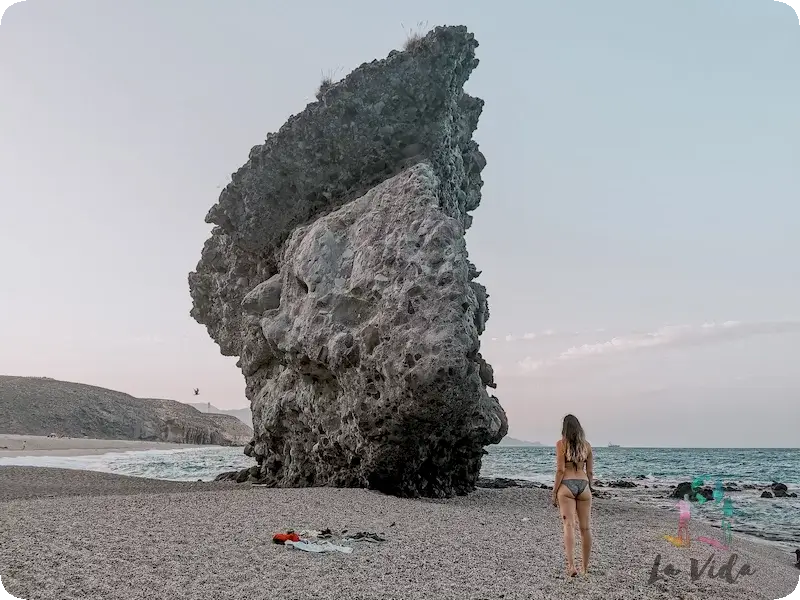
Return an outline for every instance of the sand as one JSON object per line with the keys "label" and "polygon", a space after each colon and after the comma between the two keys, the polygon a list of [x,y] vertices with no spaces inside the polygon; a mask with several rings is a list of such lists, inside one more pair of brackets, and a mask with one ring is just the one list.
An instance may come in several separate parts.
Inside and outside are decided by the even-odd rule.
{"label": "sand", "polygon": [[196,447],[191,445],[160,442],[148,442],[125,440],[108,440],[81,438],[51,438],[43,436],[36,436],[0,434],[0,457],[37,456],[82,456],[102,454],[112,452],[152,450],[186,449]]}
{"label": "sand", "polygon": [[[786,597],[798,584],[799,571],[793,567],[794,557],[772,546],[736,538],[734,575],[745,563],[755,572],[732,583],[704,576],[692,582],[689,559],[698,558],[700,567],[713,555],[716,570],[729,556],[697,541],[690,549],[675,548],[661,538],[675,529],[677,520],[667,513],[618,500],[596,500],[593,511],[595,546],[589,577],[570,579],[565,576],[560,518],[549,502],[549,491],[533,489],[479,490],[470,496],[442,501],[399,499],[364,490],[332,489],[274,489],[226,483],[176,483],[69,470],[3,466],[0,470],[0,575],[7,591],[22,599],[118,598],[223,599],[261,598],[280,599],[340,598],[369,599],[483,598],[612,599],[658,598],[771,599]],[[285,529],[325,528],[384,533],[388,541],[380,544],[355,544],[353,554],[309,554],[271,543],[272,534]],[[664,581],[648,583],[656,556],[661,555],[660,573],[671,562],[680,572]],[[693,523],[694,535],[718,536],[719,530]]]}

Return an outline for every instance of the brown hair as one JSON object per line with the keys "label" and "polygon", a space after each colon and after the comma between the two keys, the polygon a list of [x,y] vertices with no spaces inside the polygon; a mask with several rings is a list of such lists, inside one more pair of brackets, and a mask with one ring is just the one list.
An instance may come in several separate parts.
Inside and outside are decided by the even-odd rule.
{"label": "brown hair", "polygon": [[569,414],[563,419],[562,434],[565,441],[565,460],[571,462],[577,466],[585,461],[588,457],[588,449],[584,431],[578,419],[573,414]]}

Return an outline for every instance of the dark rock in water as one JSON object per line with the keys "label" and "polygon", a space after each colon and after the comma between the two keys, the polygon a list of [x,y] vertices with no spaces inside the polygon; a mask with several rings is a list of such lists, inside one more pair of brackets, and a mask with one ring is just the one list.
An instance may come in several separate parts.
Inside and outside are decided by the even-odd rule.
{"label": "dark rock in water", "polygon": [[476,483],[476,487],[481,488],[495,489],[514,488],[539,488],[544,486],[533,482],[521,480],[517,480],[506,478],[479,478]]}
{"label": "dark rock in water", "polygon": [[638,487],[636,483],[622,480],[611,482],[607,484],[607,487],[618,488],[633,488]]}
{"label": "dark rock in water", "polygon": [[675,488],[669,496],[671,498],[676,498],[680,501],[684,496],[688,495],[690,500],[697,500],[696,494],[701,494],[706,497],[707,501],[713,499],[713,492],[707,488],[693,489],[690,481],[683,481]]}
{"label": "dark rock in water", "polygon": [[768,491],[763,491],[761,495],[761,498],[772,498],[774,497],[772,493]]}
{"label": "dark rock in water", "polygon": [[446,497],[474,490],[486,446],[500,442],[507,432],[507,418],[497,398],[486,391],[494,386],[493,371],[480,353],[480,338],[489,315],[486,289],[474,280],[479,273],[468,257],[464,235],[481,200],[481,171],[487,161],[472,139],[484,102],[463,92],[463,86],[476,65],[474,36],[463,27],[438,27],[407,51],[363,65],[319,94],[319,99],[250,151],[249,161],[236,172],[205,220],[215,225],[195,271],[189,275],[193,318],[205,326],[225,356],[238,356],[251,406],[254,430],[250,455],[258,462],[260,481],[283,487],[318,486],[367,487],[400,496]]}
{"label": "dark rock in water", "polygon": [[692,496],[693,494],[692,486],[691,482],[681,482],[673,491],[670,496],[671,498],[682,499],[686,495]]}
{"label": "dark rock in water", "polygon": [[781,483],[773,482],[771,486],[771,489],[776,492],[780,491],[783,492],[787,492],[788,490],[787,486],[785,484]]}
{"label": "dark rock in water", "polygon": [[713,500],[713,489],[706,487],[700,489],[695,491],[695,495],[693,499],[696,499],[696,494],[700,494],[707,500]]}
{"label": "dark rock in water", "polygon": [[224,472],[216,476],[214,480],[215,482],[220,481],[236,481],[237,477],[239,473],[238,471],[232,471],[228,472]]}
{"label": "dark rock in water", "polygon": [[685,495],[688,495],[691,501],[697,501],[697,494],[701,495],[707,500],[713,500],[713,490],[707,487],[696,489],[692,489],[692,482],[682,482],[673,490],[669,497],[677,499],[683,499]]}
{"label": "dark rock in water", "polygon": [[774,497],[777,498],[789,497],[789,495],[785,490],[781,489],[775,489],[773,493]]}
{"label": "dark rock in water", "polygon": [[598,480],[595,480],[593,484],[594,487],[604,487],[605,485],[602,481]]}
{"label": "dark rock in water", "polygon": [[756,485],[750,484],[745,484],[741,487],[746,490],[751,490],[758,489]]}

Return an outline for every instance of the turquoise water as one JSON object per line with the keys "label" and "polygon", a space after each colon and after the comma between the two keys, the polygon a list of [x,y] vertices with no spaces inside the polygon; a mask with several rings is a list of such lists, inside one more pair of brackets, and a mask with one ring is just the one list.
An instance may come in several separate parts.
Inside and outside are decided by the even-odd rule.
{"label": "turquoise water", "polygon": [[[704,475],[713,480],[718,478],[726,482],[736,482],[740,484],[768,484],[774,481],[800,486],[800,449],[690,449],[608,448],[594,448],[595,478],[603,480],[631,479],[645,477],[655,483],[674,484]],[[483,476],[522,478],[552,484],[555,464],[555,449],[550,447],[493,447],[485,458],[482,472]]]}
{"label": "turquoise water", "polygon": [[[604,482],[621,480],[634,482],[638,487],[628,490],[612,490],[615,494],[637,502],[674,510],[676,501],[668,498],[672,486],[702,476],[712,488],[717,478],[726,484],[734,483],[741,488],[746,485],[766,486],[774,482],[785,483],[791,492],[800,493],[800,449],[714,449],[594,448],[594,477]],[[734,504],[732,530],[783,544],[793,548],[800,547],[800,498],[761,498],[762,489],[725,492]],[[515,478],[553,484],[555,463],[555,449],[548,447],[517,448],[509,447],[495,447],[484,457],[482,476]],[[693,516],[718,525],[721,517],[720,505],[710,502],[702,506],[693,505]]]}
{"label": "turquoise water", "polygon": [[[717,478],[728,484],[765,486],[775,481],[784,483],[800,495],[800,449],[685,449],[595,448],[595,478],[605,482],[620,480],[633,481],[638,487],[628,490],[609,490],[632,501],[673,509],[676,501],[666,498],[672,485],[703,475],[712,484]],[[21,465],[71,468],[178,481],[212,480],[220,472],[245,468],[255,464],[238,448],[207,447],[182,450],[129,452],[79,457],[30,457],[0,458],[0,465]],[[726,493],[734,502],[733,530],[796,547],[800,546],[800,498],[761,499],[761,489]],[[486,477],[506,477],[552,484],[555,464],[554,449],[549,447],[491,447],[484,459],[482,475]],[[694,509],[695,516],[719,524],[720,506],[710,502]]]}

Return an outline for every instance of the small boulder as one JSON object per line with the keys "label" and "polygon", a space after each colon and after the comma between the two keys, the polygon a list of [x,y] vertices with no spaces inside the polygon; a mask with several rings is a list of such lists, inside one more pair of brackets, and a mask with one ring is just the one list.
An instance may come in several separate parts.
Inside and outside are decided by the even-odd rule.
{"label": "small boulder", "polygon": [[711,488],[706,487],[698,490],[695,493],[692,497],[692,499],[696,499],[696,494],[700,494],[708,501],[712,500],[714,499],[713,492]]}
{"label": "small boulder", "polygon": [[608,487],[619,488],[632,488],[639,487],[635,483],[627,481],[621,480],[616,481],[608,483]]}
{"label": "small boulder", "polygon": [[518,487],[518,486],[515,480],[506,478],[479,478],[475,486],[479,488],[496,489],[502,489],[512,487]]}
{"label": "small boulder", "polygon": [[671,498],[682,499],[687,493],[690,497],[693,495],[692,484],[689,482],[681,482],[673,491],[670,496]]}
{"label": "small boulder", "polygon": [[761,498],[773,498],[773,494],[771,492],[767,491],[763,491],[761,495]]}
{"label": "small boulder", "polygon": [[524,488],[528,489],[533,488],[545,487],[530,481],[510,479],[511,478],[479,478],[476,484],[476,487],[481,488],[493,489],[516,488]]}

